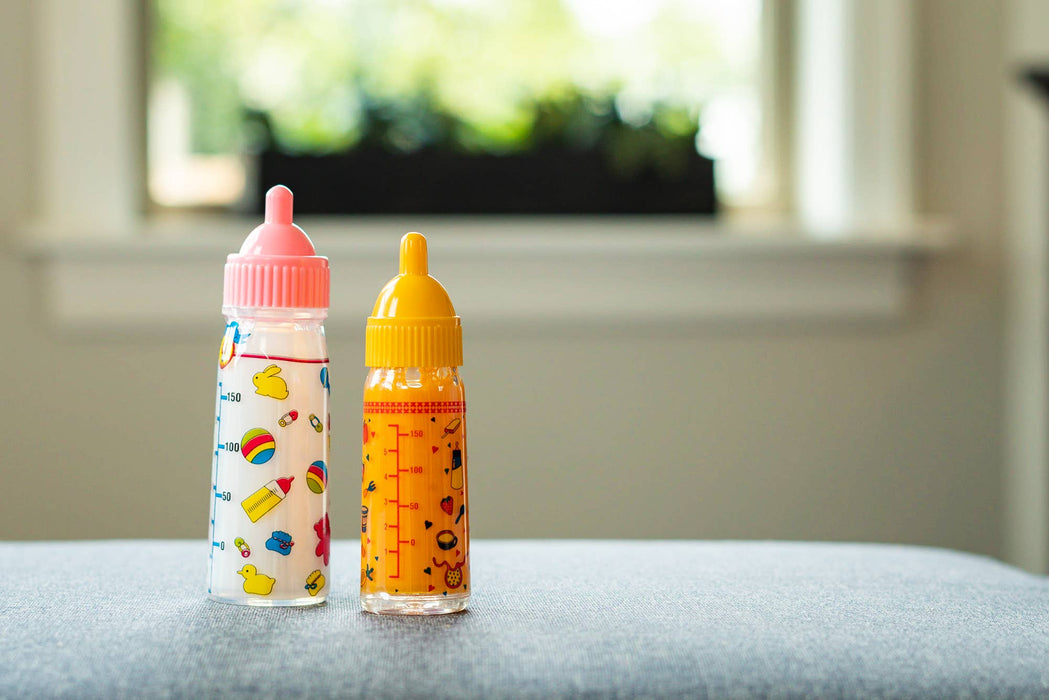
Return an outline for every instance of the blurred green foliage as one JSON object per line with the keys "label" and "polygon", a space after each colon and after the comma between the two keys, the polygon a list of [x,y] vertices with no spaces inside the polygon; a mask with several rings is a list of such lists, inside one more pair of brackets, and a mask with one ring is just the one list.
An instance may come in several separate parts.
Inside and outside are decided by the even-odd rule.
{"label": "blurred green foliage", "polygon": [[[151,81],[175,83],[188,95],[192,151],[200,153],[228,153],[267,147],[302,153],[340,152],[352,147],[378,147],[407,153],[421,148],[493,153],[553,148],[606,150],[620,167],[629,170],[655,160],[670,168],[681,167],[695,147],[699,111],[706,93],[741,80],[749,67],[732,58],[714,26],[692,11],[684,0],[664,0],[652,14],[626,28],[588,27],[584,17],[560,0],[214,0],[152,0]],[[592,20],[615,20],[598,14]]]}

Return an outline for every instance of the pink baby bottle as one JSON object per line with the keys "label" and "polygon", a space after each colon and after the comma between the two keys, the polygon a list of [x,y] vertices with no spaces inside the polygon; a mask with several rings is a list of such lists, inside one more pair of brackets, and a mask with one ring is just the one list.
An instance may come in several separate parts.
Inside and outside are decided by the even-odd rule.
{"label": "pink baby bottle", "polygon": [[330,537],[327,484],[329,456],[329,369],[324,327],[329,302],[329,270],[327,258],[316,255],[313,244],[302,229],[292,223],[293,194],[287,187],[275,186],[266,195],[265,222],[251,232],[238,253],[229,255],[225,268],[223,311],[227,324],[219,355],[211,503],[211,549],[208,593],[212,599],[229,603],[266,606],[310,605],[324,602],[328,594]]}

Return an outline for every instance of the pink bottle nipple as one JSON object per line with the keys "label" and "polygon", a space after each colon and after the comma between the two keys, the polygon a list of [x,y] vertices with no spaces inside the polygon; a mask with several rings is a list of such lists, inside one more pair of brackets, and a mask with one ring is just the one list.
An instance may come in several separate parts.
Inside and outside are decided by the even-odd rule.
{"label": "pink bottle nipple", "polygon": [[266,193],[264,221],[249,234],[238,253],[228,256],[225,271],[223,307],[243,308],[327,308],[329,303],[330,277],[327,258],[316,255],[314,246],[304,231],[293,223],[293,194],[286,186],[276,185]]}
{"label": "pink bottle nipple", "polygon": [[255,228],[244,242],[240,250],[240,255],[267,256],[315,256],[315,247],[302,229],[293,223],[293,195],[290,189],[282,185],[275,185],[266,193],[264,223]]}

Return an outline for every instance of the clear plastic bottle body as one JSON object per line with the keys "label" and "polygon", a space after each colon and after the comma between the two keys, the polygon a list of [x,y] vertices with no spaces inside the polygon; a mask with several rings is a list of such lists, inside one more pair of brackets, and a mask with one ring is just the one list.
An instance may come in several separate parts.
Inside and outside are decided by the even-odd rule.
{"label": "clear plastic bottle body", "polygon": [[362,467],[362,540],[361,601],[365,610],[375,613],[404,614],[437,614],[457,612],[466,608],[470,593],[465,393],[457,368],[371,368],[365,383]]}
{"label": "clear plastic bottle body", "polygon": [[330,439],[328,355],[323,325],[327,309],[257,309],[225,307],[227,324],[219,355],[211,508],[211,550],[208,594],[213,599],[230,603],[263,606],[315,605],[326,601],[329,586],[330,530],[327,485]]}

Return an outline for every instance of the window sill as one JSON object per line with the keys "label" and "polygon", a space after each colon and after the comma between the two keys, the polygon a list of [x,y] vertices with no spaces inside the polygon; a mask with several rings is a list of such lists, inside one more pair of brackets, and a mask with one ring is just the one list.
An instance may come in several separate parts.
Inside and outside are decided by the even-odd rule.
{"label": "window sill", "polygon": [[[708,322],[783,322],[889,320],[905,315],[915,262],[950,247],[949,229],[938,222],[920,221],[891,228],[838,231],[832,239],[790,223],[742,225],[687,217],[486,218],[428,217],[417,219],[360,218],[356,219],[306,218],[300,222],[332,264],[332,310],[328,325],[329,333],[359,333],[381,286],[396,272],[397,241],[404,231],[422,230],[430,237],[431,269],[449,290],[458,311],[472,328],[508,324],[572,328],[581,325],[662,325],[679,327]],[[218,321],[225,255],[238,249],[255,220],[183,218],[152,221],[133,230],[84,232],[75,241],[41,225],[20,230],[23,252],[36,264],[45,293],[47,316],[58,330],[82,333],[169,329],[212,331]]]}

